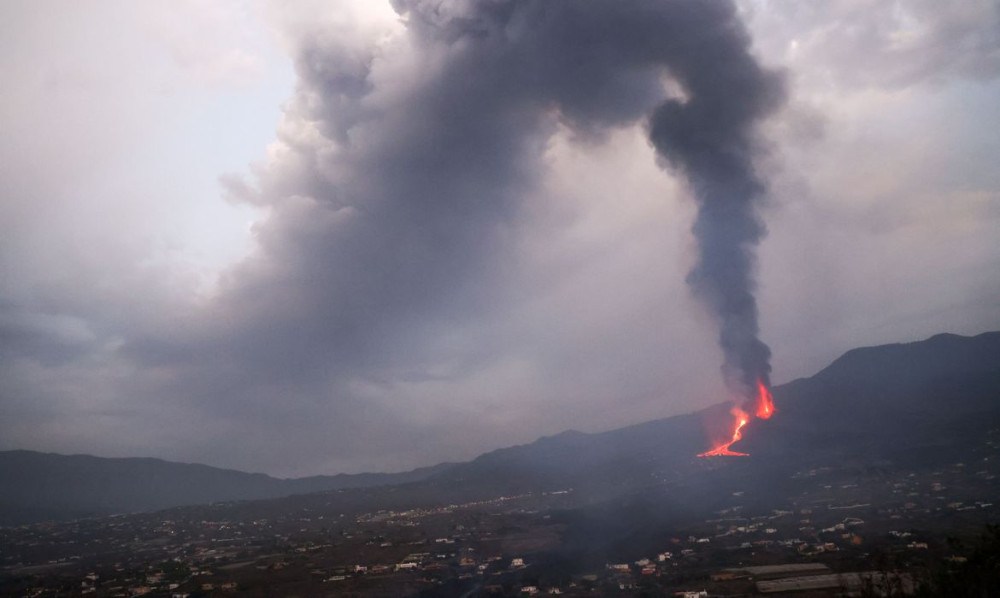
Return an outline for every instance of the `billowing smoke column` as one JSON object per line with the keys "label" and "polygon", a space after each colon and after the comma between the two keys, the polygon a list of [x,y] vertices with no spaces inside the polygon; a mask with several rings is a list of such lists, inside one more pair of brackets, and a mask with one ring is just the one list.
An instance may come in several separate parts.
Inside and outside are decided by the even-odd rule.
{"label": "billowing smoke column", "polygon": [[[463,44],[467,57],[477,56],[482,77],[516,88],[498,91],[510,105],[557,106],[565,123],[584,129],[624,124],[650,115],[650,138],[659,155],[685,175],[700,206],[693,231],[698,243],[698,261],[688,279],[695,293],[718,319],[726,385],[737,395],[755,402],[759,386],[769,388],[769,349],[760,339],[754,288],[754,249],[766,232],[756,212],[765,190],[753,167],[755,125],[783,102],[782,78],[758,65],[748,50],[751,41],[730,0],[593,0],[574,2],[490,0],[394,0],[398,11],[409,19],[410,30],[455,48]],[[669,79],[681,89],[680,97],[667,97],[664,81]],[[487,61],[478,60],[477,51],[490,48]],[[485,112],[476,118],[489,119],[495,116]]]}
{"label": "billowing smoke column", "polygon": [[673,72],[685,89],[687,96],[684,100],[669,100],[658,108],[652,118],[650,136],[659,154],[685,172],[698,203],[698,213],[693,229],[698,245],[698,261],[687,279],[695,293],[710,309],[720,323],[720,344],[724,352],[723,372],[727,385],[742,396],[753,401],[770,386],[770,350],[759,338],[758,311],[754,293],[754,250],[766,231],[756,211],[766,189],[753,171],[754,124],[777,107],[782,100],[781,85],[774,75],[763,71],[741,47],[730,47],[734,39],[722,37],[709,49],[717,54],[713,69],[676,68]]}
{"label": "billowing smoke column", "polygon": [[748,398],[758,378],[767,385],[767,349],[758,339],[752,280],[752,250],[764,231],[754,212],[763,190],[751,167],[754,125],[782,102],[781,79],[759,67],[750,53],[750,39],[731,0],[391,0],[402,25],[383,40],[307,18],[291,27],[298,78],[295,95],[286,106],[280,151],[272,153],[253,190],[234,185],[233,193],[267,209],[268,216],[255,227],[260,250],[227,277],[202,324],[178,328],[177,336],[134,339],[125,350],[136,359],[191,369],[192,396],[219,396],[219,391],[279,414],[275,394],[330,397],[344,430],[372,405],[363,389],[413,375],[437,376],[442,364],[454,364],[456,376],[503,351],[483,343],[483,354],[469,355],[446,342],[433,342],[496,314],[496,290],[505,290],[502,272],[518,249],[510,230],[523,222],[522,204],[543,183],[551,137],[563,127],[587,141],[611,129],[645,123],[662,161],[687,178],[701,207],[695,229],[701,256],[690,278],[698,294],[720,318],[727,380],[735,391]]}

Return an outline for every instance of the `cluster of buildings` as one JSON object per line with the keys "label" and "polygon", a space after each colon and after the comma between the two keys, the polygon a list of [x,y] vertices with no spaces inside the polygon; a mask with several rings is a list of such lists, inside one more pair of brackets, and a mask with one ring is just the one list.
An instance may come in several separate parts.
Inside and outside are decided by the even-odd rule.
{"label": "cluster of buildings", "polygon": [[[945,531],[976,526],[997,517],[992,498],[1000,494],[996,449],[976,461],[958,462],[933,469],[907,471],[894,467],[859,472],[826,468],[806,469],[793,475],[796,491],[773,505],[740,490],[724,496],[701,518],[661,529],[648,547],[627,546],[604,561],[573,564],[572,569],[555,567],[545,557],[565,548],[567,523],[555,514],[578,508],[572,490],[520,494],[454,504],[375,508],[360,498],[351,503],[331,493],[296,502],[267,502],[189,507],[161,512],[0,529],[0,595],[105,597],[226,595],[263,587],[288,595],[342,594],[362,596],[411,595],[432,588],[460,594],[471,589],[484,596],[554,595],[585,596],[647,592],[693,598],[722,595],[764,595],[807,592],[823,596],[863,591],[871,585],[912,591],[913,584],[904,567],[933,558],[957,558],[944,541]],[[877,550],[889,555],[899,568],[874,572],[870,565]]]}

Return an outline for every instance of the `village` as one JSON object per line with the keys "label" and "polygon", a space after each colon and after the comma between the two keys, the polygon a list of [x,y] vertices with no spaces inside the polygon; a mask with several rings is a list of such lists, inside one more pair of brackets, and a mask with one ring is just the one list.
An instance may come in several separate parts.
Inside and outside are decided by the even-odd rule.
{"label": "village", "polygon": [[0,529],[0,594],[24,596],[218,596],[237,593],[252,595],[444,596],[455,595],[674,595],[686,597],[769,595],[849,595],[869,586],[889,588],[905,596],[934,563],[960,562],[965,556],[950,538],[966,530],[970,534],[999,518],[990,497],[998,496],[998,455],[988,455],[977,463],[958,462],[928,471],[880,470],[861,480],[829,467],[799,470],[792,476],[803,491],[766,511],[740,490],[731,492],[724,507],[683,525],[651,530],[634,542],[591,551],[574,536],[581,506],[573,488],[402,510],[352,511],[337,501],[337,493],[313,496],[309,503],[237,503],[172,509],[168,511]]}

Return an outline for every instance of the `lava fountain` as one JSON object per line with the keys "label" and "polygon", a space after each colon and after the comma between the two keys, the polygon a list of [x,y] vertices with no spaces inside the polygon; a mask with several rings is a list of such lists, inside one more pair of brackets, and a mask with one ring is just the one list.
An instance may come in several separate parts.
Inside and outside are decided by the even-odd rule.
{"label": "lava fountain", "polygon": [[757,381],[756,396],[750,401],[751,405],[744,405],[750,409],[735,406],[729,411],[734,418],[731,436],[711,449],[696,456],[700,457],[741,456],[748,456],[750,454],[731,450],[731,446],[742,438],[743,429],[752,420],[751,411],[757,419],[769,419],[775,412],[772,394],[762,380]]}
{"label": "lava fountain", "polygon": [[757,385],[756,407],[755,414],[758,419],[769,419],[775,411],[772,394],[762,380],[758,380]]}

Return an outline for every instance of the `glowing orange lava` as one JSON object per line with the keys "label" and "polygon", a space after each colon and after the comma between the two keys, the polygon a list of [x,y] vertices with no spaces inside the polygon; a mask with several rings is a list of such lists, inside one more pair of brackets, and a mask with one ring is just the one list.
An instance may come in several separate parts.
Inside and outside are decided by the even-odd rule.
{"label": "glowing orange lava", "polygon": [[757,385],[757,397],[755,414],[758,419],[768,419],[774,414],[775,410],[771,393],[765,385],[762,380],[758,380]]}
{"label": "glowing orange lava", "polygon": [[[751,415],[742,408],[734,406],[730,412],[734,417],[733,430],[730,439],[726,442],[720,443],[710,450],[697,455],[699,457],[732,456],[749,456],[748,453],[733,451],[730,447],[742,438],[742,431],[751,419]],[[753,410],[754,417],[765,420],[770,418],[776,411],[770,391],[762,380],[758,380],[756,397],[751,401],[747,401],[743,406]]]}
{"label": "glowing orange lava", "polygon": [[749,456],[749,454],[730,450],[730,446],[741,439],[742,435],[742,430],[749,421],[749,414],[738,407],[733,407],[731,413],[735,418],[735,423],[731,438],[728,442],[721,444],[710,450],[696,456],[700,457],[731,456]]}

